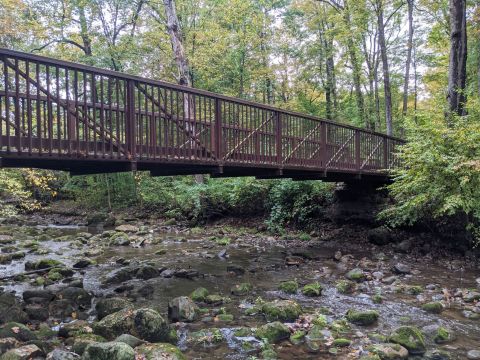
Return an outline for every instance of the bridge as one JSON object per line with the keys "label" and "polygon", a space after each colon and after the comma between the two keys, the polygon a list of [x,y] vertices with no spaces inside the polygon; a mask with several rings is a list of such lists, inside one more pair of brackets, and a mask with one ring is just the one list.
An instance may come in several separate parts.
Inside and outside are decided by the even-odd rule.
{"label": "bridge", "polygon": [[254,176],[261,178],[321,179],[328,181],[344,181],[358,179],[381,182],[387,180],[388,170],[399,165],[396,151],[403,141],[394,137],[270,106],[200,90],[60,60],[0,48],[0,167],[29,167],[68,171],[73,175],[116,172],[137,170],[148,171],[154,176],[198,174],[210,174],[215,177]]}

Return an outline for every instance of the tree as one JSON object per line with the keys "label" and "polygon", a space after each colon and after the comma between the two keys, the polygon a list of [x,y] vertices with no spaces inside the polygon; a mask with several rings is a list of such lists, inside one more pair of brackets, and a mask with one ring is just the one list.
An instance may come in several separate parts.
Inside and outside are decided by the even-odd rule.
{"label": "tree", "polygon": [[448,77],[448,83],[447,98],[450,114],[465,115],[465,109],[466,95],[465,91],[467,74],[466,70],[467,58],[467,39],[466,16],[466,0],[449,0],[450,26],[450,51]]}
{"label": "tree", "polygon": [[403,106],[402,110],[403,116],[407,116],[408,106],[409,80],[410,80],[410,67],[412,60],[413,38],[414,35],[413,20],[414,0],[407,0],[408,10],[408,28],[409,28],[408,32],[407,49],[407,58],[405,64],[405,72],[403,92]]}

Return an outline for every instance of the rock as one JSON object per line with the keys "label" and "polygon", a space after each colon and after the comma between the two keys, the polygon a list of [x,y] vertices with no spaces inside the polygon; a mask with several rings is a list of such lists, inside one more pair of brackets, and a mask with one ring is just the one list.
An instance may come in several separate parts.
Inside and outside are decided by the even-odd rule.
{"label": "rock", "polygon": [[123,334],[119,336],[113,341],[118,342],[122,342],[132,347],[132,348],[136,348],[136,347],[145,343],[146,342],[134,336],[129,334]]}
{"label": "rock", "polygon": [[409,265],[404,264],[400,263],[396,263],[392,268],[392,271],[397,274],[401,274],[401,275],[405,274],[409,274],[411,273],[411,269]]}
{"label": "rock", "polygon": [[78,355],[82,355],[85,351],[85,350],[89,345],[94,343],[105,342],[106,340],[101,336],[89,333],[90,334],[81,334],[76,336],[73,341],[72,351]]}
{"label": "rock", "polygon": [[142,308],[144,309],[139,309],[134,312],[134,324],[136,332],[140,338],[151,342],[155,342],[164,340],[168,338],[169,330],[168,325],[161,315],[156,311],[152,309],[146,308]]}
{"label": "rock", "polygon": [[76,307],[75,304],[73,304],[71,300],[67,299],[59,299],[61,300],[56,300],[50,303],[49,306],[49,316],[55,319],[63,320],[69,317],[71,317],[71,314],[76,311]]}
{"label": "rock", "polygon": [[311,283],[306,285],[302,288],[302,292],[305,296],[314,297],[320,296],[322,292],[323,288],[318,282],[314,282],[316,283]]}
{"label": "rock", "polygon": [[469,303],[480,300],[480,292],[473,291],[469,291],[465,297],[463,298],[465,302]]}
{"label": "rock", "polygon": [[22,308],[22,307],[18,300],[13,293],[8,293],[0,293],[0,324],[9,322],[26,323],[28,320],[28,316]]}
{"label": "rock", "polygon": [[432,313],[438,314],[442,312],[443,311],[443,307],[442,303],[436,301],[434,302],[430,302],[422,305],[422,309],[425,311]]}
{"label": "rock", "polygon": [[205,302],[208,304],[213,305],[219,305],[223,303],[224,299],[221,295],[215,294],[210,294],[205,298]]}
{"label": "rock", "polygon": [[100,299],[97,303],[95,308],[97,312],[97,316],[99,320],[103,319],[106,316],[121,310],[124,309],[132,309],[133,305],[131,301],[125,298],[115,297],[111,297],[113,298],[108,298]]}
{"label": "rock", "polygon": [[49,317],[49,309],[41,305],[34,304],[30,304],[25,307],[25,311],[29,318],[29,319],[33,320],[42,321],[46,321]]}
{"label": "rock", "polygon": [[360,282],[365,281],[365,275],[362,269],[358,268],[356,268],[351,270],[344,276],[348,279],[356,282]]}
{"label": "rock", "polygon": [[138,269],[136,273],[136,277],[142,279],[146,280],[160,276],[160,272],[154,267],[150,265],[144,265]]}
{"label": "rock", "polygon": [[17,347],[19,343],[18,340],[12,337],[7,337],[5,338],[0,338],[0,355],[1,355],[11,349]]}
{"label": "rock", "polygon": [[208,290],[206,288],[202,287],[196,289],[190,294],[190,298],[194,301],[203,302],[209,294]]}
{"label": "rock", "polygon": [[480,291],[480,277],[475,280],[477,289],[479,289]]}
{"label": "rock", "polygon": [[93,324],[93,329],[95,333],[104,337],[108,340],[112,340],[117,337],[123,334],[130,334],[148,341],[161,341],[167,339],[169,330],[168,326],[163,318],[159,313],[151,309],[145,308],[136,310],[128,309],[121,310],[115,313],[108,315],[97,323]]}
{"label": "rock", "polygon": [[409,358],[408,357],[409,354],[407,349],[399,344],[389,343],[379,344],[374,345],[369,349],[372,353],[377,355],[383,360],[397,360]]}
{"label": "rock", "polygon": [[372,273],[372,275],[374,279],[379,281],[380,280],[384,277],[384,273],[380,271],[376,271]]}
{"label": "rock", "polygon": [[347,320],[352,323],[358,325],[364,326],[368,326],[374,323],[378,320],[379,314],[378,312],[373,310],[365,311],[356,311],[352,309],[349,309],[346,315]]}
{"label": "rock", "polygon": [[186,360],[186,358],[178,348],[173,345],[165,343],[157,343],[153,344],[144,344],[140,346],[135,349],[138,359],[151,360]]}
{"label": "rock", "polygon": [[423,359],[428,360],[450,360],[451,358],[450,354],[447,352],[443,350],[439,349],[428,350],[423,356]]}
{"label": "rock", "polygon": [[13,322],[10,322],[3,325],[0,329],[0,338],[8,338],[12,337],[19,341],[23,342],[35,340],[37,339],[36,335],[26,326],[22,324]]}
{"label": "rock", "polygon": [[8,351],[0,357],[0,360],[28,360],[36,358],[42,356],[43,352],[37,345],[33,344],[28,344],[30,345],[25,345],[18,348],[12,349]]}
{"label": "rock", "polygon": [[303,330],[298,330],[291,334],[289,339],[292,344],[294,345],[298,345],[304,342],[306,334],[307,333]]}
{"label": "rock", "polygon": [[115,227],[115,229],[118,232],[132,233],[135,233],[139,231],[139,228],[136,226],[129,224],[125,224]]}
{"label": "rock", "polygon": [[244,268],[240,266],[235,264],[230,264],[232,265],[228,265],[226,270],[228,271],[226,272],[232,272],[236,275],[242,275],[245,273],[245,269]]}
{"label": "rock", "polygon": [[298,289],[298,283],[294,280],[289,280],[291,281],[287,281],[280,283],[278,289],[288,294],[296,294]]}
{"label": "rock", "polygon": [[115,284],[124,282],[132,279],[133,278],[133,274],[131,269],[121,269],[111,274],[107,277],[107,278],[105,282],[108,284]]}
{"label": "rock", "polygon": [[413,246],[413,240],[411,239],[406,239],[397,244],[395,247],[396,250],[403,253],[409,253]]}
{"label": "rock", "polygon": [[120,342],[108,342],[104,343],[93,343],[87,346],[82,356],[82,360],[135,360],[135,353],[133,349],[128,345],[124,343]]}
{"label": "rock", "polygon": [[198,271],[193,269],[179,269],[174,272],[174,276],[176,277],[183,278],[192,279],[199,276],[200,275]]}
{"label": "rock", "polygon": [[82,308],[87,308],[91,306],[92,295],[82,288],[74,287],[67,287],[59,292],[56,297],[59,299],[67,299],[72,301],[73,303]]}
{"label": "rock", "polygon": [[126,246],[130,245],[131,242],[127,234],[123,232],[117,232],[113,234],[112,234],[110,238],[109,245],[114,246]]}
{"label": "rock", "polygon": [[61,262],[57,260],[51,259],[42,259],[35,262],[26,261],[25,265],[25,269],[26,271],[37,270],[45,269],[53,267],[65,267],[65,265]]}
{"label": "rock", "polygon": [[191,322],[197,320],[199,316],[199,310],[196,304],[189,298],[185,296],[181,296],[183,297],[178,297],[171,300],[168,305],[168,316],[171,321],[175,322],[182,321],[187,322]]}
{"label": "rock", "polygon": [[74,268],[81,269],[85,268],[95,263],[91,260],[86,258],[85,259],[81,259],[74,263],[73,266]]}
{"label": "rock", "polygon": [[447,343],[452,341],[455,340],[455,336],[453,332],[450,330],[446,328],[440,326],[435,330],[434,341],[435,343],[440,344]]}
{"label": "rock", "polygon": [[334,340],[332,344],[335,347],[346,347],[350,346],[351,342],[351,340],[343,338],[338,338]]}
{"label": "rock", "polygon": [[389,341],[395,343],[399,344],[405,347],[411,355],[420,355],[426,352],[425,341],[424,336],[420,329],[416,327],[412,326],[401,326],[393,331],[389,337]]}
{"label": "rock", "polygon": [[388,276],[390,277],[383,278],[382,281],[385,284],[390,285],[394,283],[397,279],[397,277],[395,276]]}
{"label": "rock", "polygon": [[476,360],[480,359],[480,350],[471,350],[467,352],[467,359],[472,360]]}
{"label": "rock", "polygon": [[236,296],[244,296],[249,294],[253,289],[253,288],[252,284],[246,282],[244,283],[238,284],[232,287],[231,290],[231,294],[235,295]]}
{"label": "rock", "polygon": [[367,238],[370,243],[377,245],[385,245],[390,243],[394,240],[393,239],[391,231],[387,228],[383,226],[377,228],[369,230],[367,234]]}
{"label": "rock", "polygon": [[258,328],[255,333],[256,337],[260,339],[267,339],[269,343],[276,343],[281,341],[290,337],[290,332],[289,328],[285,325],[278,321],[268,323]]}
{"label": "rock", "polygon": [[74,353],[59,349],[56,349],[51,352],[47,354],[46,360],[74,360],[81,359],[79,355]]}
{"label": "rock", "polygon": [[60,327],[58,334],[59,337],[70,338],[70,337],[74,337],[85,334],[91,334],[93,330],[92,330],[89,323],[83,320],[77,320],[72,322],[68,323],[65,324]]}
{"label": "rock", "polygon": [[273,321],[277,320],[286,321],[293,321],[297,319],[302,312],[302,308],[297,302],[290,300],[275,300],[271,302],[268,302],[262,305],[261,310],[264,315],[268,321]]}
{"label": "rock", "polygon": [[162,271],[160,275],[165,278],[170,278],[174,276],[175,272],[175,270],[171,269],[165,269],[167,270]]}

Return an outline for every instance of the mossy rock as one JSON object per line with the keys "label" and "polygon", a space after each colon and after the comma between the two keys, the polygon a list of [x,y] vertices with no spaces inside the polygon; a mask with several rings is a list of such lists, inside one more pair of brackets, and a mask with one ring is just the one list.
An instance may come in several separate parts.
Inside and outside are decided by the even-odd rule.
{"label": "mossy rock", "polygon": [[348,279],[352,281],[358,282],[362,282],[365,281],[366,277],[362,269],[358,268],[356,268],[351,270],[344,276]]}
{"label": "mossy rock", "polygon": [[376,304],[381,304],[383,302],[383,298],[380,294],[376,294],[372,297],[372,301]]}
{"label": "mossy rock", "polygon": [[234,331],[234,336],[239,337],[248,337],[252,335],[252,330],[251,328],[243,327],[241,328],[239,328]]}
{"label": "mossy rock", "polygon": [[205,297],[205,303],[212,305],[219,305],[223,303],[225,298],[218,294],[211,294]]}
{"label": "mossy rock", "polygon": [[60,261],[53,259],[42,259],[35,262],[26,261],[25,266],[25,270],[27,271],[34,270],[38,270],[45,269],[53,267],[65,267],[65,265]]}
{"label": "mossy rock", "polygon": [[306,332],[303,330],[297,330],[291,335],[289,340],[293,345],[297,345],[301,344],[304,340],[306,335]]}
{"label": "mossy rock", "polygon": [[410,286],[407,288],[407,292],[412,295],[418,295],[422,293],[423,293],[424,290],[423,286],[417,285],[412,285],[414,286]]}
{"label": "mossy rock", "polygon": [[187,343],[191,346],[195,346],[199,345],[204,346],[214,346],[219,344],[225,341],[225,338],[223,334],[220,329],[216,328],[211,328],[207,329],[204,329],[190,333],[187,339]]}
{"label": "mossy rock", "polygon": [[205,301],[207,296],[209,295],[209,291],[205,288],[204,287],[200,287],[196,289],[190,294],[190,298],[194,301],[201,302]]}
{"label": "mossy rock", "polygon": [[302,308],[297,302],[289,300],[275,300],[275,301],[264,303],[261,308],[262,313],[263,313],[268,321],[273,321],[277,320],[286,321],[295,321],[302,312]]}
{"label": "mossy rock", "polygon": [[438,344],[442,344],[450,342],[454,340],[455,338],[454,334],[449,329],[439,326],[436,330],[434,336],[434,342]]}
{"label": "mossy rock", "polygon": [[323,288],[318,282],[314,282],[316,283],[311,283],[306,285],[302,288],[302,292],[305,296],[314,297],[320,296],[322,292]]}
{"label": "mossy rock", "polygon": [[157,343],[153,344],[144,344],[134,349],[136,353],[138,359],[153,360],[159,360],[163,359],[167,360],[186,360],[186,358],[180,350],[176,346],[166,343]]}
{"label": "mossy rock", "polygon": [[430,302],[422,305],[422,310],[432,313],[438,314],[442,312],[443,310],[443,306],[440,302],[434,301],[435,302]]}
{"label": "mossy rock", "polygon": [[234,320],[234,316],[231,314],[219,314],[215,317],[215,321],[216,320],[224,322],[232,322]]}
{"label": "mossy rock", "polygon": [[245,282],[245,283],[238,284],[234,286],[231,288],[231,292],[233,295],[240,296],[248,295],[253,289],[253,288],[252,284],[248,283]]}
{"label": "mossy rock", "polygon": [[23,342],[36,340],[37,336],[26,326],[22,324],[14,322],[9,322],[5,324],[0,328],[0,338],[14,338],[19,341]]}
{"label": "mossy rock", "polygon": [[105,343],[93,343],[88,345],[85,349],[81,360],[135,360],[135,353],[132,347],[124,343],[120,342],[107,342]]}
{"label": "mossy rock", "polygon": [[399,344],[406,348],[411,355],[420,355],[426,352],[425,340],[424,336],[420,329],[416,327],[412,326],[401,326],[393,331],[389,337],[389,341],[395,343]]}
{"label": "mossy rock", "polygon": [[329,326],[330,331],[331,330],[335,337],[339,337],[339,335],[344,334],[350,331],[350,326],[348,322],[344,319],[334,320]]}
{"label": "mossy rock", "polygon": [[312,321],[313,324],[322,327],[320,328],[324,328],[327,327],[328,323],[327,317],[326,316],[322,314],[318,314]]}
{"label": "mossy rock", "polygon": [[409,353],[407,349],[399,344],[391,343],[386,343],[380,344],[373,345],[367,349],[376,355],[382,360],[399,360],[408,358]]}
{"label": "mossy rock", "polygon": [[278,289],[288,294],[296,294],[298,290],[298,283],[294,280],[289,280],[291,281],[287,281],[280,283]]}
{"label": "mossy rock", "polygon": [[128,309],[132,309],[133,305],[131,301],[125,298],[117,297],[108,298],[100,299],[96,304],[95,308],[97,312],[97,316],[99,320],[103,319],[106,316],[121,310]]}
{"label": "mossy rock", "polygon": [[83,354],[87,346],[94,343],[105,342],[107,341],[101,336],[93,334],[82,334],[80,335],[79,335],[74,338],[74,342],[72,346],[72,351],[79,355]]}
{"label": "mossy rock", "polygon": [[379,314],[378,312],[374,310],[364,311],[358,311],[351,309],[347,312],[346,316],[347,320],[352,323],[357,325],[366,326],[372,325],[374,323],[378,320]]}
{"label": "mossy rock", "polygon": [[64,277],[57,269],[53,269],[49,271],[47,276],[49,280],[53,281],[54,282],[62,280]]}
{"label": "mossy rock", "polygon": [[256,337],[260,339],[266,339],[270,343],[276,343],[281,341],[290,337],[290,331],[288,327],[279,321],[268,323],[258,328],[255,333]]}
{"label": "mossy rock", "polygon": [[336,347],[346,347],[350,346],[351,342],[351,340],[343,338],[338,338],[333,341],[332,345]]}
{"label": "mossy rock", "polygon": [[356,285],[353,281],[347,280],[341,280],[336,283],[336,288],[339,293],[344,294],[351,294],[355,292],[356,290]]}

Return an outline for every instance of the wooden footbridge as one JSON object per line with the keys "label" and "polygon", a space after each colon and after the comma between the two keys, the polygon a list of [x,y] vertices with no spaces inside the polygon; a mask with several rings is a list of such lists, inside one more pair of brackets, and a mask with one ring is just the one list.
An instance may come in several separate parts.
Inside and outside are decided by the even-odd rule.
{"label": "wooden footbridge", "polygon": [[73,174],[90,174],[138,170],[151,172],[153,176],[209,173],[215,176],[254,176],[261,178],[323,179],[330,181],[356,179],[384,181],[387,177],[387,170],[399,165],[395,153],[402,140],[390,136],[265,105],[168,83],[10,50],[0,49],[0,167],[31,167],[69,171]]}

